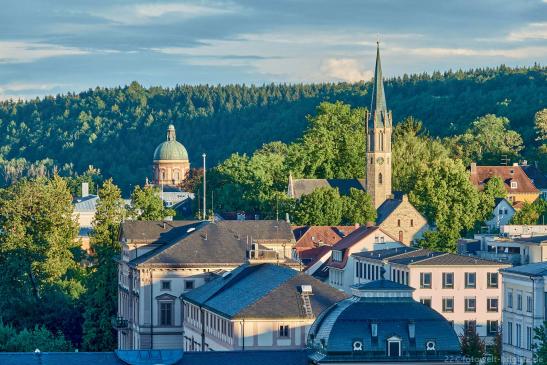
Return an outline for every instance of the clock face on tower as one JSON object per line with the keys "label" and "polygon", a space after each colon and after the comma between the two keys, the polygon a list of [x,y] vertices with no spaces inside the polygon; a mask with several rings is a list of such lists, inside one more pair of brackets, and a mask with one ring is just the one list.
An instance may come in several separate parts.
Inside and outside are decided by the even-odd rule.
{"label": "clock face on tower", "polygon": [[378,157],[376,161],[378,162],[376,163],[380,165],[384,163],[384,158],[382,157]]}

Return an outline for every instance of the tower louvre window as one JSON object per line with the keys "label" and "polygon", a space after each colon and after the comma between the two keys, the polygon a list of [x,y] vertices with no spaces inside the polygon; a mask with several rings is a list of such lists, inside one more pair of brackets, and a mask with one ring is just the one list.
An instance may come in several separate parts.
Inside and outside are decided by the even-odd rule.
{"label": "tower louvre window", "polygon": [[378,176],[378,180],[379,184],[382,184],[383,182],[383,178],[381,172]]}

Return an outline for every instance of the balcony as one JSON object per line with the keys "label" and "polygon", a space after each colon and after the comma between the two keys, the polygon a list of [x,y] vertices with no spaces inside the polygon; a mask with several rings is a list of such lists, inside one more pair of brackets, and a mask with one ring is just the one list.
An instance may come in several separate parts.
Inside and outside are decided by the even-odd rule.
{"label": "balcony", "polygon": [[249,259],[249,260],[254,261],[263,261],[270,262],[279,260],[279,254],[275,251],[273,250],[260,249],[256,250],[252,250],[248,251]]}
{"label": "balcony", "polygon": [[111,323],[114,329],[120,330],[127,329],[128,327],[128,320],[123,318],[124,317],[114,317],[111,319]]}

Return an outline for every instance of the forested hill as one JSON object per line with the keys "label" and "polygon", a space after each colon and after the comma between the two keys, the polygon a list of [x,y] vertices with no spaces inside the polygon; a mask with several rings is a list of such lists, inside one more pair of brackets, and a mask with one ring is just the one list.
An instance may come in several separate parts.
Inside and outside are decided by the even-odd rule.
{"label": "forested hill", "polygon": [[[150,176],[152,155],[155,147],[165,139],[166,126],[171,122],[177,127],[177,139],[187,147],[193,165],[198,166],[202,152],[207,152],[209,167],[236,152],[251,152],[266,142],[277,140],[288,142],[300,136],[307,125],[305,115],[314,113],[315,107],[322,101],[343,101],[354,106],[369,106],[371,83],[345,83],[248,86],[239,85],[217,86],[180,86],[173,89],[157,87],[146,89],[135,82],[124,88],[98,88],[77,94],[70,94],[22,102],[0,102],[0,161],[5,180],[29,170],[51,169],[54,164],[65,172],[84,172],[90,164],[100,169],[104,177],[112,177],[126,192],[130,185],[142,184],[146,176]],[[399,121],[410,115],[422,120],[431,134],[439,136],[464,132],[476,117],[490,113],[510,118],[512,128],[521,133],[527,146],[533,145],[533,114],[547,105],[547,67],[516,68],[501,67],[494,69],[486,69],[405,76],[387,80],[385,84],[388,106],[393,112],[394,121]]]}

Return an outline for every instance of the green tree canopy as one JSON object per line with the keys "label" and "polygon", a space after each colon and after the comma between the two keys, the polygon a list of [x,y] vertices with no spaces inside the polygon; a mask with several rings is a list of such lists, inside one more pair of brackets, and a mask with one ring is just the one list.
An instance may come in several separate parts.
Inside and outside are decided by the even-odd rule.
{"label": "green tree canopy", "polygon": [[534,328],[534,337],[535,343],[532,345],[534,361],[539,364],[545,364],[547,361],[547,321],[545,321],[542,326],[538,327],[539,328]]}
{"label": "green tree canopy", "polygon": [[493,177],[489,179],[486,183],[484,187],[484,193],[489,195],[493,197],[494,198],[506,198],[507,196],[507,191],[505,187],[505,184],[500,176],[494,176]]}
{"label": "green tree canopy", "polygon": [[10,325],[6,325],[0,321],[0,352],[32,352],[38,349],[44,352],[65,352],[72,351],[73,348],[71,342],[65,339],[62,333],[54,334],[49,331],[43,326],[35,326],[35,328],[31,330],[25,329],[18,331]]}
{"label": "green tree canopy", "polygon": [[294,224],[301,225],[339,225],[341,221],[344,207],[344,202],[337,189],[329,187],[322,187],[315,190],[311,193],[302,197],[296,204],[292,220]]}
{"label": "green tree canopy", "polygon": [[132,206],[129,214],[136,220],[162,220],[167,217],[175,215],[175,210],[165,207],[161,198],[159,188],[149,185],[145,186],[142,188],[137,185],[134,189],[131,196]]}
{"label": "green tree canopy", "polygon": [[343,206],[342,223],[346,225],[360,224],[363,225],[369,222],[375,222],[377,214],[376,210],[372,204],[372,200],[369,194],[364,191],[351,188],[349,196],[345,197],[342,197],[343,201]]}
{"label": "green tree canopy", "polygon": [[117,293],[118,287],[117,278],[118,268],[114,258],[120,254],[120,247],[118,239],[119,227],[121,222],[125,215],[124,203],[119,189],[110,178],[102,186],[99,191],[99,198],[91,235],[91,247],[95,251],[94,264],[91,269],[87,285],[87,292],[85,300],[83,348],[89,351],[109,351],[116,348],[116,334],[111,324],[111,319],[117,314]]}

